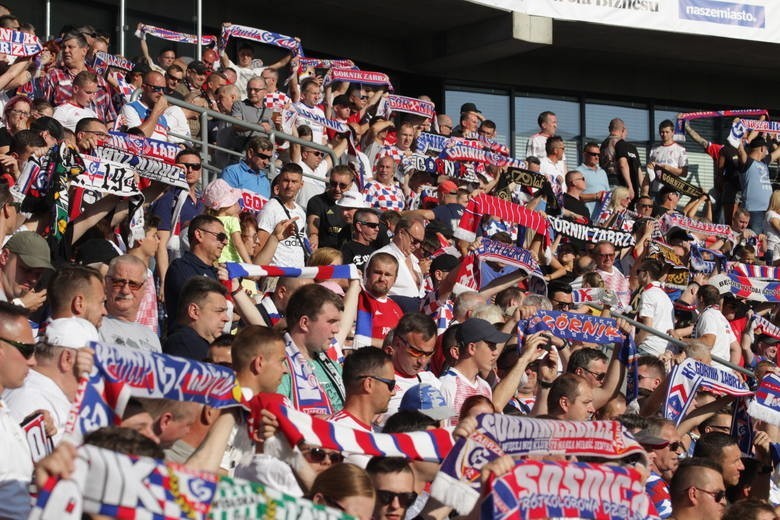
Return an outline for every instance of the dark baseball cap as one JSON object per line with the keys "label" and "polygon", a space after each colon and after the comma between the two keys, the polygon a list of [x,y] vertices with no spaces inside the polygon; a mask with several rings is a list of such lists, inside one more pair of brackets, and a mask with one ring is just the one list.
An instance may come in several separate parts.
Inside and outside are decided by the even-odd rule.
{"label": "dark baseball cap", "polygon": [[481,113],[481,111],[477,109],[476,105],[474,103],[468,102],[470,103],[464,103],[461,107],[461,113],[468,112],[472,112]]}
{"label": "dark baseball cap", "polygon": [[507,341],[512,335],[500,331],[487,321],[479,318],[469,318],[462,323],[458,331],[457,336],[458,341],[464,344],[472,343],[480,341],[484,341],[490,343],[502,343]]}

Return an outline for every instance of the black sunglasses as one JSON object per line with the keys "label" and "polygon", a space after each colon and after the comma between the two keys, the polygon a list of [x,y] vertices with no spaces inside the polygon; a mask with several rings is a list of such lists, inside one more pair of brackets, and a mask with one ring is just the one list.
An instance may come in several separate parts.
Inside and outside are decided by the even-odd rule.
{"label": "black sunglasses", "polygon": [[15,341],[0,337],[0,341],[3,341],[9,344],[18,350],[22,355],[26,359],[31,359],[35,353],[36,349],[36,344],[24,343]]}
{"label": "black sunglasses", "polygon": [[389,379],[371,375],[363,375],[357,377],[360,379],[365,378],[369,378],[378,381],[387,385],[389,391],[392,392],[395,388],[396,384],[396,380],[392,379],[393,380]]}
{"label": "black sunglasses", "polygon": [[201,163],[178,163],[180,164],[185,168],[190,170],[197,171],[201,170],[202,166]]}
{"label": "black sunglasses", "polygon": [[368,227],[374,229],[379,228],[380,224],[379,223],[362,221],[358,220],[357,223]]}
{"label": "black sunglasses", "polygon": [[144,84],[144,86],[148,88],[154,92],[158,92],[160,93],[164,92],[165,88],[164,86],[157,86],[149,84]]}
{"label": "black sunglasses", "polygon": [[202,228],[197,228],[200,230],[207,233],[214,235],[218,242],[227,242],[228,240],[228,236],[226,233],[222,232],[217,233],[212,231],[207,230]]}
{"label": "black sunglasses", "polygon": [[712,496],[715,502],[721,502],[726,496],[726,491],[724,490],[715,491],[711,491],[696,487],[697,486],[691,486],[699,491],[703,492]]}
{"label": "black sunglasses", "polygon": [[330,187],[335,188],[339,187],[338,188],[343,191],[347,190],[348,187],[349,189],[350,184],[346,183],[341,183],[333,181],[329,182]]}
{"label": "black sunglasses", "polygon": [[589,373],[599,382],[603,382],[606,376],[606,372],[602,373],[597,373],[585,368],[582,369]]}
{"label": "black sunglasses", "polygon": [[332,464],[337,464],[343,462],[344,457],[341,453],[337,452],[333,452],[329,453],[321,448],[314,448],[305,453],[313,463],[322,463],[327,456]]}
{"label": "black sunglasses", "polygon": [[399,493],[380,489],[376,491],[377,495],[377,499],[381,505],[389,505],[397,497],[402,508],[407,508],[413,504],[417,498],[417,492],[405,492]]}

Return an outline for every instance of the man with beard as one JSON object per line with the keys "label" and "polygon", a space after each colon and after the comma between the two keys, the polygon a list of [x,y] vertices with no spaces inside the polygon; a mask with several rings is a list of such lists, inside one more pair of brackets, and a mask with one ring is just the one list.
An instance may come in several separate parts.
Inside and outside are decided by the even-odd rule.
{"label": "man with beard", "polygon": [[295,233],[278,244],[270,265],[289,267],[303,267],[305,263],[305,251],[310,253],[308,240],[305,236],[305,224],[306,218],[305,211],[296,201],[296,197],[302,186],[302,169],[298,164],[288,163],[282,167],[278,176],[274,178],[271,189],[276,196],[264,206],[258,217],[258,250],[262,250],[275,227],[280,221],[288,219],[297,219]]}
{"label": "man with beard", "polygon": [[342,215],[342,210],[335,205],[342,197],[343,193],[352,189],[354,174],[350,168],[340,164],[332,169],[326,191],[309,199],[307,206],[307,226],[308,234],[312,247],[325,247],[338,248],[338,236],[345,224]]}
{"label": "man with beard", "polygon": [[376,253],[370,260],[366,269],[364,287],[359,297],[356,327],[354,344],[357,349],[368,345],[381,346],[387,334],[395,328],[403,315],[403,311],[393,300],[388,297],[388,293],[395,282],[398,270],[398,262],[395,257],[387,253]]}

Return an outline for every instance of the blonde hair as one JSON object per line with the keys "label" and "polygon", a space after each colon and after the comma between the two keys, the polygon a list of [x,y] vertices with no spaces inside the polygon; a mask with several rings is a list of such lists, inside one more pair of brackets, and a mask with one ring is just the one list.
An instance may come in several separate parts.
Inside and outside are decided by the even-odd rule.
{"label": "blonde hair", "polygon": [[780,212],[780,190],[775,190],[772,194],[770,199],[769,204],[767,211],[771,211]]}
{"label": "blonde hair", "polygon": [[619,201],[629,196],[629,192],[627,188],[622,186],[617,186],[612,189],[612,197],[609,204],[609,210],[621,210],[624,209],[620,206]]}
{"label": "blonde hair", "polygon": [[309,259],[308,266],[315,266],[338,265],[343,263],[341,251],[328,247],[322,247],[317,249],[316,249]]}

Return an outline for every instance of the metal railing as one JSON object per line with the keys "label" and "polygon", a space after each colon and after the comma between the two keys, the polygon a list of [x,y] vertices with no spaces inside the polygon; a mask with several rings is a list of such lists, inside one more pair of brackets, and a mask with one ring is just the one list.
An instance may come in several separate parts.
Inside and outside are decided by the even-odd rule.
{"label": "metal railing", "polygon": [[[258,124],[249,122],[238,118],[192,104],[170,96],[166,96],[167,103],[199,113],[200,123],[200,137],[192,136],[185,136],[171,133],[172,136],[191,142],[200,147],[201,159],[205,176],[207,171],[219,173],[221,169],[213,165],[211,159],[211,151],[218,151],[239,157],[244,157],[244,150],[238,151],[210,144],[208,138],[208,123],[209,119],[223,121],[263,136],[268,137],[276,149],[277,141],[285,141],[320,151],[330,156],[334,166],[338,159],[334,151],[328,146],[317,143],[273,129],[268,131]],[[271,177],[275,176],[276,166],[272,160],[269,165],[269,173]],[[325,182],[322,178],[305,173],[303,177],[308,177],[321,182]],[[211,179],[203,179],[204,183]]]}

